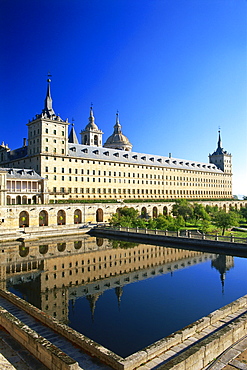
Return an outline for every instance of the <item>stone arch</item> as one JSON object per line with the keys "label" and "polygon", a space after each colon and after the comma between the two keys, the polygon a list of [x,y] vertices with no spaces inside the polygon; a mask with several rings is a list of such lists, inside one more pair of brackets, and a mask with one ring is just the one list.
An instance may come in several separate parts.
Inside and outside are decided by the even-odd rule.
{"label": "stone arch", "polygon": [[19,205],[21,204],[21,197],[19,194],[16,198],[16,204]]}
{"label": "stone arch", "polygon": [[60,225],[65,225],[66,223],[66,214],[64,210],[59,210],[57,214],[57,224]]}
{"label": "stone arch", "polygon": [[27,257],[29,253],[29,247],[25,247],[24,245],[20,245],[19,248],[19,253],[20,257]]}
{"label": "stone arch", "polygon": [[104,239],[102,238],[96,238],[96,244],[99,248],[100,247],[103,245]]}
{"label": "stone arch", "polygon": [[37,198],[35,194],[32,198],[32,202],[33,204],[37,204]]}
{"label": "stone arch", "polygon": [[7,205],[11,205],[11,197],[8,195],[6,199],[7,199]]}
{"label": "stone arch", "polygon": [[163,209],[163,215],[166,216],[168,215],[168,210],[167,206],[164,206]]}
{"label": "stone arch", "polygon": [[46,254],[48,251],[48,245],[40,245],[39,248],[39,253],[42,254]]}
{"label": "stone arch", "polygon": [[94,135],[94,145],[98,146],[98,135]]}
{"label": "stone arch", "polygon": [[29,213],[25,211],[22,211],[19,215],[19,227],[28,227],[29,225]]}
{"label": "stone arch", "polygon": [[74,224],[77,224],[82,222],[82,213],[80,209],[76,209],[74,213]]}
{"label": "stone arch", "polygon": [[27,196],[24,195],[22,198],[22,204],[27,204]]}
{"label": "stone arch", "polygon": [[96,222],[103,222],[103,210],[100,208],[98,208],[96,212]]}
{"label": "stone arch", "polygon": [[82,246],[82,241],[81,240],[79,241],[74,241],[74,248],[77,250],[81,248]]}
{"label": "stone arch", "polygon": [[48,215],[47,211],[43,210],[39,213],[39,226],[48,226]]}
{"label": "stone arch", "polygon": [[57,243],[57,248],[59,252],[61,252],[65,251],[66,247],[66,243]]}
{"label": "stone arch", "polygon": [[156,206],[154,208],[153,206],[153,211],[152,212],[153,218],[157,218],[158,216],[158,210]]}
{"label": "stone arch", "polygon": [[146,207],[142,207],[141,210],[141,217],[143,218],[147,218],[147,211]]}

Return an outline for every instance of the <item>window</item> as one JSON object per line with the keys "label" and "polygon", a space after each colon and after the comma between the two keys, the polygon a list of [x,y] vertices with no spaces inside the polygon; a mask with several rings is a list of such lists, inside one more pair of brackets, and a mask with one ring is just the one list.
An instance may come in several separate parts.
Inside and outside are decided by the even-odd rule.
{"label": "window", "polygon": [[48,172],[48,167],[45,167],[45,172]]}
{"label": "window", "polygon": [[55,131],[54,129],[53,134],[56,135],[56,130]]}
{"label": "window", "polygon": [[45,133],[49,134],[48,133],[48,128],[46,128],[45,131]]}
{"label": "window", "polygon": [[61,172],[64,173],[64,168],[63,169],[62,167]]}

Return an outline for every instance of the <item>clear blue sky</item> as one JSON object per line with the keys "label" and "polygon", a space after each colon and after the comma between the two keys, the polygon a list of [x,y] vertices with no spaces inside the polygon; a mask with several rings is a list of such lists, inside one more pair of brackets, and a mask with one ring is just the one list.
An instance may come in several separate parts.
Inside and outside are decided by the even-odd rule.
{"label": "clear blue sky", "polygon": [[104,142],[112,132],[117,109],[123,131],[133,145],[133,151],[164,155],[171,153],[173,157],[208,162],[208,155],[216,149],[219,125],[221,130],[223,148],[233,154],[234,194],[247,194],[247,0],[242,0],[0,0],[0,71],[1,83],[0,94],[1,128],[0,141],[7,142],[12,149],[22,146],[22,139],[27,136],[26,122],[42,110],[46,91],[47,71],[52,73],[52,94],[54,110],[64,119],[75,120],[75,128],[78,134],[87,125],[91,101],[93,103],[96,123],[104,133]]}

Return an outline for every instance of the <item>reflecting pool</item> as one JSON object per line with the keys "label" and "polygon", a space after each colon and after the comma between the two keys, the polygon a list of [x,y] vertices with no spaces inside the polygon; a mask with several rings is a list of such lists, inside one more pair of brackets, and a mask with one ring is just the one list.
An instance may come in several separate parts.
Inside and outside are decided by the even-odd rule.
{"label": "reflecting pool", "polygon": [[79,240],[73,239],[62,243],[52,242],[42,245],[32,245],[28,251],[19,247],[11,252],[11,260],[7,259],[1,264],[6,270],[5,284],[8,289],[80,332],[118,354],[124,357],[143,348],[242,296],[247,294],[247,259],[243,258],[167,247],[130,243],[86,236]]}

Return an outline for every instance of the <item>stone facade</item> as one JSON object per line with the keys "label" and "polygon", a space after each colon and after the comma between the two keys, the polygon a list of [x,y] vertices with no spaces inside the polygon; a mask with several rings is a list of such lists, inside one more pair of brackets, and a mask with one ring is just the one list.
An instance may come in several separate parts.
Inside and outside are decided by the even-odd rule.
{"label": "stone facade", "polygon": [[113,133],[102,146],[102,132],[95,123],[92,106],[90,110],[89,124],[81,132],[82,145],[78,143],[73,124],[69,135],[68,131],[69,120],[64,120],[53,111],[50,89],[50,80],[48,80],[47,94],[43,111],[28,122],[28,145],[25,139],[21,148],[13,150],[3,143],[0,147],[0,166],[5,167],[11,167],[31,169],[35,170],[41,177],[46,179],[49,199],[53,201],[61,200],[98,199],[155,199],[169,199],[186,198],[203,199],[232,198],[232,180],[231,155],[222,149],[220,136],[217,150],[209,157],[210,163],[206,163],[169,157],[133,152],[132,146],[127,137],[123,135],[118,115]]}

